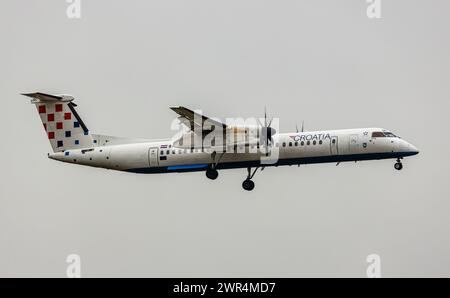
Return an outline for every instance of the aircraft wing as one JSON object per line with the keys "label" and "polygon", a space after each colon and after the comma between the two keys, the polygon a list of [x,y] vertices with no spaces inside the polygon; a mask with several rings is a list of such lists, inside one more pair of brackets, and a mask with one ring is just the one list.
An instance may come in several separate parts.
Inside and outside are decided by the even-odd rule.
{"label": "aircraft wing", "polygon": [[[196,129],[207,132],[212,130],[211,127],[220,128],[224,130],[227,128],[227,125],[195,112],[187,108],[183,107],[171,107],[171,109],[179,115],[179,120],[193,131]],[[206,126],[206,128],[203,127]]]}
{"label": "aircraft wing", "polygon": [[[192,135],[200,135],[203,141],[208,134],[212,138],[212,134],[219,133],[219,139],[216,138],[216,146],[221,146],[224,144],[228,144],[228,146],[243,146],[247,147],[253,145],[261,144],[265,142],[260,140],[260,135],[259,131],[260,127],[257,126],[252,128],[259,130],[254,134],[249,134],[249,127],[241,126],[228,126],[225,124],[195,112],[185,107],[172,107],[170,108],[179,115],[178,119],[192,131],[183,135],[180,139],[176,141],[176,146],[181,147],[191,147],[192,139]],[[202,143],[202,147],[205,148],[209,147],[212,148],[213,146]]]}

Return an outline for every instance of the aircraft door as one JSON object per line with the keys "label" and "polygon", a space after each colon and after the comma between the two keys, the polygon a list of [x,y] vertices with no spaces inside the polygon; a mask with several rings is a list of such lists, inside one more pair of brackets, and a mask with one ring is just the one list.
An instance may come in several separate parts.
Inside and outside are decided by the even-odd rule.
{"label": "aircraft door", "polygon": [[359,147],[358,136],[357,134],[353,134],[355,135],[350,135],[349,144],[349,149],[350,153],[354,153],[358,152]]}
{"label": "aircraft door", "polygon": [[152,167],[157,167],[159,165],[158,158],[158,154],[159,150],[158,147],[153,147],[149,148],[149,166]]}
{"label": "aircraft door", "polygon": [[333,155],[337,155],[339,154],[338,149],[338,138],[337,136],[333,136],[332,138],[331,136],[330,145],[330,154]]}

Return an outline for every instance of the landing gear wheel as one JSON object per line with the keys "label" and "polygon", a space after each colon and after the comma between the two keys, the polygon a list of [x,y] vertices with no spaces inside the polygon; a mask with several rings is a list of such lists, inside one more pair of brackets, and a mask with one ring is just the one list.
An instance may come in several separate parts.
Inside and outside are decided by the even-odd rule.
{"label": "landing gear wheel", "polygon": [[218,175],[218,171],[215,169],[211,169],[211,168],[207,170],[206,173],[207,178],[212,179],[210,180],[214,180],[217,179]]}
{"label": "landing gear wheel", "polygon": [[255,185],[253,181],[249,179],[247,179],[243,181],[242,186],[244,190],[250,191],[254,189]]}
{"label": "landing gear wheel", "polygon": [[403,166],[401,162],[398,162],[394,164],[394,168],[397,170],[402,170]]}

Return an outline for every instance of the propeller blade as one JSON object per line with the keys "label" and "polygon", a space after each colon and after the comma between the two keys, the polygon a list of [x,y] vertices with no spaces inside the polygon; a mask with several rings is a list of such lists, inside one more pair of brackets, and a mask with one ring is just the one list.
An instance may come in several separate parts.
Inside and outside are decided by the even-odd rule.
{"label": "propeller blade", "polygon": [[263,126],[267,127],[268,126],[267,123],[267,114],[266,105],[264,108],[264,120],[265,118],[264,123],[265,125]]}
{"label": "propeller blade", "polygon": [[258,123],[260,124],[261,128],[260,143],[265,145],[266,149],[273,143],[273,139],[272,137],[275,133],[276,135],[276,130],[271,127],[274,118],[272,117],[268,122],[267,115],[267,109],[265,105],[264,110],[264,125],[263,122],[262,124],[260,119],[258,119]]}

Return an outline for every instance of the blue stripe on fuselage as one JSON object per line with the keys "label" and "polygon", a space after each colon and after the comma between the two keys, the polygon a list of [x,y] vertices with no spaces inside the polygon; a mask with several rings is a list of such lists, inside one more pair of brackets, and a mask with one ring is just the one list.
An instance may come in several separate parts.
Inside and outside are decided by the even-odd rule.
{"label": "blue stripe on fuselage", "polygon": [[205,168],[209,165],[205,164],[192,164],[190,165],[181,165],[171,166],[167,167],[167,170],[183,170],[196,169],[200,169]]}
{"label": "blue stripe on fuselage", "polygon": [[[388,159],[405,157],[414,155],[418,152],[388,152],[386,153],[378,153],[356,154],[343,155],[325,156],[312,157],[296,158],[280,159],[274,164],[261,165],[260,160],[235,162],[219,163],[216,167],[218,170],[223,169],[228,169],[252,167],[267,166],[265,167],[274,166],[304,164],[327,163],[335,162],[358,161],[369,160]],[[191,165],[180,165],[164,167],[141,168],[125,170],[129,172],[144,174],[178,172],[187,172],[202,171],[207,168],[208,164],[195,164]]]}

